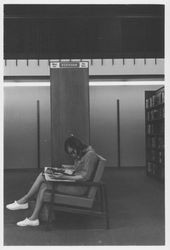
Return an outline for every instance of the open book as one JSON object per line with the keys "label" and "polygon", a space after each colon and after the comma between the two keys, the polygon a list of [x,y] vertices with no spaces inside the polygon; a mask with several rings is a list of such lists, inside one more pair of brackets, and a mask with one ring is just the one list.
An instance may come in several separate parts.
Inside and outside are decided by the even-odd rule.
{"label": "open book", "polygon": [[[60,178],[61,174],[67,176],[73,176],[75,171],[73,168],[64,168],[66,167],[57,168],[45,167],[44,170],[44,175],[46,180],[49,181],[54,181],[61,180]],[[62,180],[70,181],[71,180],[63,179],[62,177]]]}

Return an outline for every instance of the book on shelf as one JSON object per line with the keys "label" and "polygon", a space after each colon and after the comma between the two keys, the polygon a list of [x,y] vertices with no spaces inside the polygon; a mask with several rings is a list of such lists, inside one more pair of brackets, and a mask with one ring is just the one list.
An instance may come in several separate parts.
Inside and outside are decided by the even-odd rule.
{"label": "book on shelf", "polygon": [[154,176],[156,176],[162,179],[164,178],[164,168],[157,164],[153,162],[148,162],[147,165],[147,170],[148,174],[150,174]]}
{"label": "book on shelf", "polygon": [[152,174],[155,175],[156,173],[156,164],[154,163],[152,163]]}
{"label": "book on shelf", "polygon": [[152,135],[163,136],[164,132],[164,124],[160,123],[162,124],[156,124],[155,126],[152,124],[148,124],[147,127],[147,135]]}
{"label": "book on shelf", "polygon": [[150,111],[146,112],[146,115],[147,121],[150,121]]}
{"label": "book on shelf", "polygon": [[155,175],[156,171],[156,164],[152,162],[148,162],[147,165],[147,169],[148,173],[153,174],[151,175]]}
{"label": "book on shelf", "polygon": [[151,110],[146,113],[146,117],[148,122],[151,121],[158,120],[164,118],[164,110],[162,109],[155,109]]}
{"label": "book on shelf", "polygon": [[158,140],[158,148],[160,149],[164,149],[164,137],[163,136],[159,136],[157,140]]}
{"label": "book on shelf", "polygon": [[151,162],[147,162],[147,170],[150,174],[152,171],[152,166]]}
{"label": "book on shelf", "polygon": [[159,130],[160,134],[162,134],[163,136],[164,132],[164,123],[160,123],[162,124],[159,124]]}
{"label": "book on shelf", "polygon": [[153,107],[153,97],[150,97],[149,100],[149,107]]}
{"label": "book on shelf", "polygon": [[150,137],[147,139],[147,147],[150,148],[156,148],[157,144],[157,138],[154,136]]}
{"label": "book on shelf", "polygon": [[151,140],[151,147],[155,148],[156,146],[156,145],[157,139],[156,141],[157,138],[156,137],[152,137]]}
{"label": "book on shelf", "polygon": [[163,103],[163,92],[161,91],[156,94],[157,96],[156,105],[159,105]]}
{"label": "book on shelf", "polygon": [[161,93],[161,102],[164,103],[165,99],[165,94],[163,90]]}
{"label": "book on shelf", "polygon": [[159,105],[164,103],[164,90],[162,89],[160,90],[151,96],[146,99],[145,102],[146,108],[150,108],[155,107]]}
{"label": "book on shelf", "polygon": [[150,158],[152,162],[153,160],[153,163],[156,159],[156,154],[155,150],[151,150],[151,153]]}
{"label": "book on shelf", "polygon": [[161,151],[159,151],[158,154],[158,160],[159,164],[163,164],[164,162],[164,153]]}
{"label": "book on shelf", "polygon": [[156,133],[157,131],[157,130],[153,124],[148,124],[147,127],[147,133],[148,135],[152,135]]}
{"label": "book on shelf", "polygon": [[152,124],[148,124],[147,127],[147,134],[149,134],[149,136],[152,132]]}
{"label": "book on shelf", "polygon": [[149,100],[147,98],[145,101],[145,105],[148,110],[149,107]]}

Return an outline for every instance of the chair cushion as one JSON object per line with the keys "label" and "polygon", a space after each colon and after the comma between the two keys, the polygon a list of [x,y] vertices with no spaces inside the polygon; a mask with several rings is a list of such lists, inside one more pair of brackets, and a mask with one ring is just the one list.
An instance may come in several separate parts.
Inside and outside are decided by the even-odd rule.
{"label": "chair cushion", "polygon": [[[93,201],[93,200],[84,196],[77,196],[62,194],[55,193],[54,198],[54,202],[56,205],[59,204],[72,206],[83,207],[89,208],[92,207]],[[49,191],[47,190],[45,195],[44,196],[44,202],[50,202],[51,196],[51,192],[47,192]]]}

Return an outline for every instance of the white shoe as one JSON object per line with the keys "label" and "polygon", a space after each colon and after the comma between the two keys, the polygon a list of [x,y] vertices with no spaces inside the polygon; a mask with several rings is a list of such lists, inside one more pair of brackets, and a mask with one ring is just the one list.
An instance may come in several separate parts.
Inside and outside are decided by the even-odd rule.
{"label": "white shoe", "polygon": [[19,222],[17,222],[17,225],[20,226],[24,227],[25,226],[39,226],[40,222],[39,224],[39,219],[33,220],[31,220],[27,218],[25,218],[25,219]]}
{"label": "white shoe", "polygon": [[14,201],[13,203],[6,205],[6,208],[10,210],[14,210],[27,209],[28,207],[28,203],[20,204],[16,202],[18,201]]}

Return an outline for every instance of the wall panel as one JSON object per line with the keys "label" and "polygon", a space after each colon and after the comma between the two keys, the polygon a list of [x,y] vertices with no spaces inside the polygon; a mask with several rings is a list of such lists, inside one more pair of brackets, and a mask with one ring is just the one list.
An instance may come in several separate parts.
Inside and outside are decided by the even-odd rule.
{"label": "wall panel", "polygon": [[[120,123],[121,162],[121,166],[141,166],[145,165],[144,108],[144,91],[158,89],[161,85],[138,85],[133,86],[90,86],[90,139],[91,143],[99,153],[106,157],[108,166],[117,166],[117,125],[116,100],[120,99]],[[36,102],[38,98],[40,101],[40,164],[43,167],[50,164],[50,87],[5,87],[4,92],[4,165],[5,169],[13,168],[37,168],[37,143],[36,110]]]}
{"label": "wall panel", "polygon": [[120,165],[124,167],[137,166],[145,166],[145,132],[144,91],[148,89],[148,90],[157,89],[161,86],[157,85],[142,85],[135,85],[133,86],[91,86],[90,91],[91,132],[91,143],[95,146],[96,150],[104,156],[107,160],[107,164],[114,167],[118,166],[118,162],[117,151],[118,147],[117,138],[117,99],[119,99],[120,105]]}
{"label": "wall panel", "polygon": [[41,150],[40,159],[40,166],[49,165],[50,161],[50,111],[49,88],[47,87],[6,87],[4,91],[4,162],[5,168],[15,169],[16,168],[37,168],[37,117],[37,100],[41,101],[40,102],[40,152]]}

